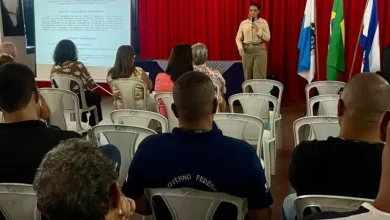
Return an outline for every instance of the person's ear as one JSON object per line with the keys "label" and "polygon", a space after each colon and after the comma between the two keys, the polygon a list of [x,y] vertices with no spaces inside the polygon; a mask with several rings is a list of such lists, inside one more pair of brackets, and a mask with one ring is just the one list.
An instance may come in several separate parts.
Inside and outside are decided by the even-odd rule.
{"label": "person's ear", "polygon": [[176,118],[179,118],[179,116],[176,105],[174,104],[176,103],[172,103],[171,108]]}
{"label": "person's ear", "polygon": [[109,194],[109,198],[110,210],[114,210],[119,208],[120,201],[121,197],[121,194],[117,183],[115,182],[110,185]]}
{"label": "person's ear", "polygon": [[213,106],[212,113],[213,115],[216,114],[218,107],[219,104],[217,99],[216,97],[213,101]]}
{"label": "person's ear", "polygon": [[380,135],[381,141],[386,142],[387,136],[387,132],[390,119],[390,110],[389,110],[384,113],[380,122]]}
{"label": "person's ear", "polygon": [[342,99],[339,99],[337,107],[337,115],[338,117],[342,117],[344,114],[345,109],[345,105]]}

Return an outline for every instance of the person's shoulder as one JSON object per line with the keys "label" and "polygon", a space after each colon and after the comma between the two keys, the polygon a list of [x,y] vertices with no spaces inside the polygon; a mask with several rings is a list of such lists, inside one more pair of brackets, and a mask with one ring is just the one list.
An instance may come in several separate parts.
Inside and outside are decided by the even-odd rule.
{"label": "person's shoulder", "polygon": [[247,23],[251,23],[252,22],[247,19],[246,19],[242,21],[240,25],[247,24]]}
{"label": "person's shoulder", "polygon": [[140,67],[135,67],[135,71],[138,73],[141,73],[145,71]]}
{"label": "person's shoulder", "polygon": [[256,152],[254,148],[247,142],[243,140],[238,139],[222,135],[217,139],[218,143],[216,144],[221,145],[228,151],[230,151],[229,150],[236,153],[247,154],[256,154]]}
{"label": "person's shoulder", "polygon": [[143,150],[152,148],[155,149],[157,148],[154,146],[161,145],[159,146],[163,145],[171,140],[172,140],[172,134],[170,133],[163,133],[161,134],[151,135],[147,137],[143,140],[139,146],[138,150]]}
{"label": "person's shoulder", "polygon": [[82,138],[82,137],[79,133],[72,131],[68,131],[57,129],[52,128],[48,128],[49,131],[53,137],[57,137],[60,140],[65,140],[75,138]]}
{"label": "person's shoulder", "polygon": [[320,151],[328,146],[329,146],[328,140],[321,140],[323,141],[316,140],[313,140],[309,141],[303,141],[299,144],[296,147],[293,152],[293,157],[299,156],[301,158],[308,158],[304,155],[311,155],[311,157],[313,156]]}

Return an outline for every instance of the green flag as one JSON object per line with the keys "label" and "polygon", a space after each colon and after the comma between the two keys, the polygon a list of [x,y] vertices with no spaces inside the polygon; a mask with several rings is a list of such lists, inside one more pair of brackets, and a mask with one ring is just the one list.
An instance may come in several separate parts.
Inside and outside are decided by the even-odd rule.
{"label": "green flag", "polygon": [[338,74],[345,71],[345,66],[344,53],[345,55],[344,42],[345,30],[344,25],[343,4],[343,0],[334,0],[333,8],[331,17],[330,38],[327,61],[327,80],[337,80]]}

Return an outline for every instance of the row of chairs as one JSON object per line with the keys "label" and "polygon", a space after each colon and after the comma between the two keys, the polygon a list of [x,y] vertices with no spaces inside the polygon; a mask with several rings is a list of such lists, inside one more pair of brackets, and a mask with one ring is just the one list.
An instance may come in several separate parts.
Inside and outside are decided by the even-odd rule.
{"label": "row of chairs", "polygon": [[[187,188],[175,189],[149,189],[145,190],[146,197],[151,205],[154,197],[161,197],[174,220],[197,220],[199,219],[212,220],[215,213],[221,203],[228,203],[234,205],[237,210],[237,220],[244,220],[247,210],[247,204],[245,199],[240,198],[222,193],[206,192]],[[0,211],[7,220],[41,220],[41,214],[37,208],[37,198],[32,186],[27,184],[0,183]],[[357,210],[365,202],[372,204],[373,200],[357,198],[319,195],[311,195],[309,196],[302,196],[297,198],[294,203],[298,220],[303,219],[307,209],[315,207],[321,211],[330,211],[345,212]],[[152,206],[152,211],[155,217],[154,207]]]}

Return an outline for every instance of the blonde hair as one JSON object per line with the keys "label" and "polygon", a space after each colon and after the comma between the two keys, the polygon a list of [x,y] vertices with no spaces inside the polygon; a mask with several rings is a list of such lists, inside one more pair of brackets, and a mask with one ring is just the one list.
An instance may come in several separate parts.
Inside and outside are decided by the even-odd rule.
{"label": "blonde hair", "polygon": [[10,56],[14,58],[16,58],[17,54],[16,50],[16,46],[13,43],[9,42],[5,42],[1,44],[3,52],[2,50],[2,52],[9,55]]}

